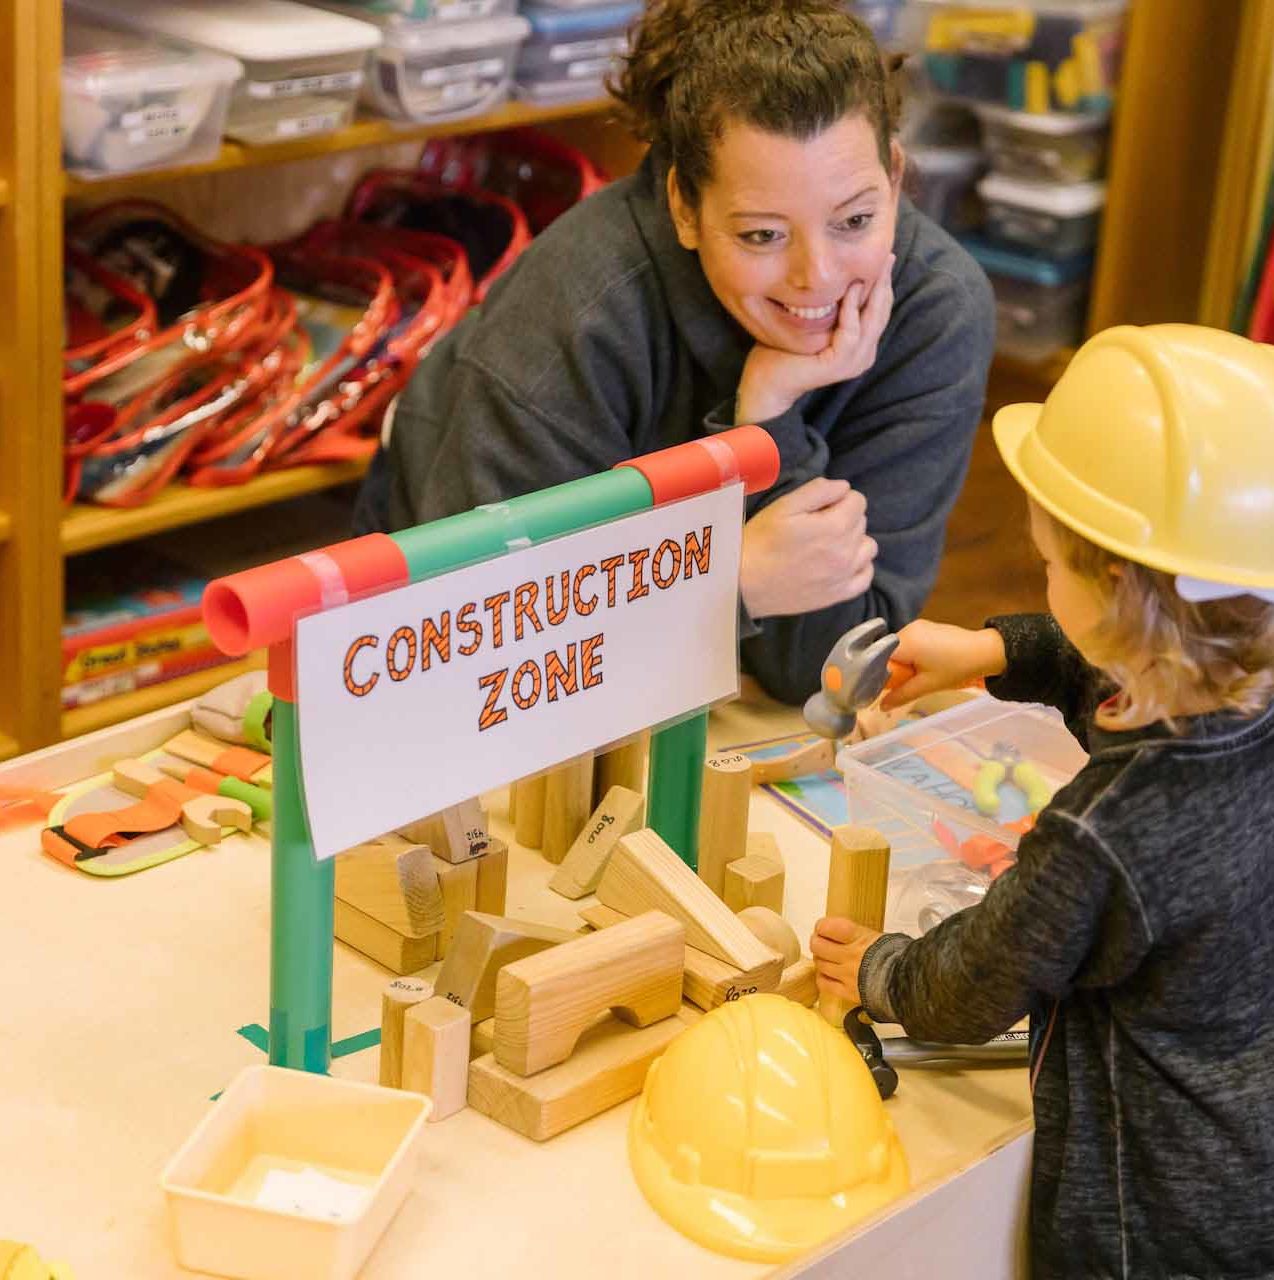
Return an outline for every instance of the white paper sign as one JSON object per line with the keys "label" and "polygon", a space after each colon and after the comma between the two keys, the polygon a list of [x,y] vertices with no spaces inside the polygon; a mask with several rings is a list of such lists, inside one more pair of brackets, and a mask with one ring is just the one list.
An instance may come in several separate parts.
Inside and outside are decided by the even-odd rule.
{"label": "white paper sign", "polygon": [[300,620],[296,629],[297,698],[303,785],[314,853],[325,859],[366,839],[628,735],[737,693],[737,590],[743,518],[743,486],[737,485],[638,514]]}

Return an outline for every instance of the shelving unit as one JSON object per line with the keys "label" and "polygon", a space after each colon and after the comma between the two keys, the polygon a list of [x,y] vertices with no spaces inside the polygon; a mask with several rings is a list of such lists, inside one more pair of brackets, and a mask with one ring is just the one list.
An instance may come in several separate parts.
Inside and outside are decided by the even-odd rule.
{"label": "shelving unit", "polygon": [[[358,463],[271,473],[237,489],[200,491],[173,485],[152,504],[129,510],[64,506],[61,500],[62,219],[65,202],[88,203],[164,188],[166,198],[179,198],[185,181],[454,133],[535,123],[566,136],[615,175],[628,170],[636,154],[633,142],[605,118],[605,102],[588,102],[549,109],[513,103],[479,118],[424,128],[364,117],[338,133],[261,147],[225,144],[214,161],[94,181],[63,173],[58,98],[62,16],[57,0],[11,0],[0,8],[0,758],[120,720],[198,691],[230,673],[224,668],[63,714],[60,705],[60,637],[64,559],[351,482],[361,473]],[[1236,114],[1226,135],[1227,97],[1246,33],[1268,33],[1274,0],[1134,0],[1115,128],[1106,226],[1094,280],[1092,328],[1124,321],[1197,320],[1201,280],[1212,229],[1212,179],[1234,168],[1233,156],[1216,161],[1223,137],[1237,138],[1250,112]],[[991,404],[1041,394],[1065,366],[1065,356],[1039,368],[997,361],[990,390]],[[1261,61],[1249,43],[1240,68],[1245,86]]]}

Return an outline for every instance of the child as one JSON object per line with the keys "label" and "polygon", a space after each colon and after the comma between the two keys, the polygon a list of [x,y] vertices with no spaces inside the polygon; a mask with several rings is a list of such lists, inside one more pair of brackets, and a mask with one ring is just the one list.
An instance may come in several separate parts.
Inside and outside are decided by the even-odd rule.
{"label": "child", "polygon": [[840,918],[819,921],[812,942],[820,987],[928,1041],[982,1042],[1031,1013],[1035,1136],[1031,1220],[1033,1278],[1274,1276],[1274,351],[1233,335],[1187,326],[1112,329],[1085,344],[1044,405],[1013,405],[995,417],[995,441],[1030,499],[1031,534],[1047,566],[1050,615],[995,618],[980,632],[920,621],[902,630],[895,658],[915,672],[892,692],[886,706],[983,675],[997,698],[1051,702],[1091,753],[1089,763],[1057,794],[1019,846],[1017,865],[997,879],[979,905],[956,914],[918,940],[869,931]]}

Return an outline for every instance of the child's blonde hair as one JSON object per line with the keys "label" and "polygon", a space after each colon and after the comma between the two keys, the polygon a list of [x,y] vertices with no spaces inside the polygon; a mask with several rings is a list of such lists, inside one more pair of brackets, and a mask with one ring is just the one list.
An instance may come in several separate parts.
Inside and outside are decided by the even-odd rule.
{"label": "child's blonde hair", "polygon": [[1131,727],[1160,719],[1172,724],[1172,709],[1181,706],[1187,690],[1210,706],[1256,716],[1274,701],[1274,605],[1250,595],[1192,603],[1178,595],[1173,575],[1143,566],[1095,545],[1041,510],[1040,515],[1050,524],[1065,565],[1090,583],[1105,607],[1105,618],[1084,640],[1085,653],[1117,683],[1121,694],[1113,710],[1104,711],[1102,719],[1113,728]]}

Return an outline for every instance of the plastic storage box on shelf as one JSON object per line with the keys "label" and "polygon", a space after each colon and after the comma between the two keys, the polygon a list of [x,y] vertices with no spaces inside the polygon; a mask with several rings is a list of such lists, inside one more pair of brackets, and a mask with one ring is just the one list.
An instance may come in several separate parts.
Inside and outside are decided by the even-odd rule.
{"label": "plastic storage box on shelf", "polygon": [[365,55],[380,42],[380,30],[375,25],[286,0],[129,0],[125,5],[112,0],[67,0],[73,7],[101,18],[235,57],[244,65],[245,74],[234,90],[225,133],[247,144],[265,143],[335,130],[350,123],[364,76]]}
{"label": "plastic storage box on shelf", "polygon": [[516,12],[519,0],[346,0],[344,7],[353,16],[375,19],[378,15],[395,16],[413,20],[442,22],[467,21],[501,16]]}
{"label": "plastic storage box on shelf", "polygon": [[919,209],[952,233],[974,231],[983,224],[984,208],[977,190],[978,181],[986,169],[986,159],[981,149],[975,147],[955,148],[914,145],[906,149],[907,173],[904,189]]}
{"label": "plastic storage box on shelf", "polygon": [[1123,47],[1126,0],[984,0],[979,4],[959,3],[952,0],[919,0],[924,28],[925,69],[931,82],[940,92],[1032,112],[1063,111],[1108,112],[1116,89]]}
{"label": "plastic storage box on shelf", "polygon": [[233,84],[243,75],[243,67],[233,58],[179,47],[68,15],[65,26],[62,72],[62,136],[66,165],[86,175],[123,172],[176,163],[196,163],[214,158],[220,146]]}
{"label": "plastic storage box on shelf", "polygon": [[992,244],[979,237],[964,236],[959,239],[988,274],[996,296],[997,325],[996,348],[1001,353],[1031,363],[1044,361],[1062,349],[1078,346],[1083,334],[1093,255],[1087,251],[1067,259]]}
{"label": "plastic storage box on shelf", "polygon": [[600,96],[604,91],[605,80],[629,46],[629,30],[642,12],[641,2],[576,7],[526,5],[522,12],[531,24],[531,33],[519,56],[516,72],[516,94],[532,102],[559,102]]}
{"label": "plastic storage box on shelf", "polygon": [[1091,249],[1097,241],[1106,194],[1105,183],[1057,184],[1027,182],[993,173],[978,182],[978,190],[986,205],[986,232],[989,237],[1062,258]]}
{"label": "plastic storage box on shelf", "polygon": [[512,14],[470,22],[444,23],[397,19],[384,20],[382,44],[372,53],[363,95],[368,104],[391,118],[421,122],[457,119],[487,111],[509,97],[516,57],[531,28],[525,17]]}
{"label": "plastic storage box on shelf", "polygon": [[1081,183],[1101,179],[1105,170],[1110,119],[1105,115],[1091,116],[1063,113],[1029,114],[980,103],[977,109],[983,128],[984,145],[993,171],[1007,177],[1039,182]]}

